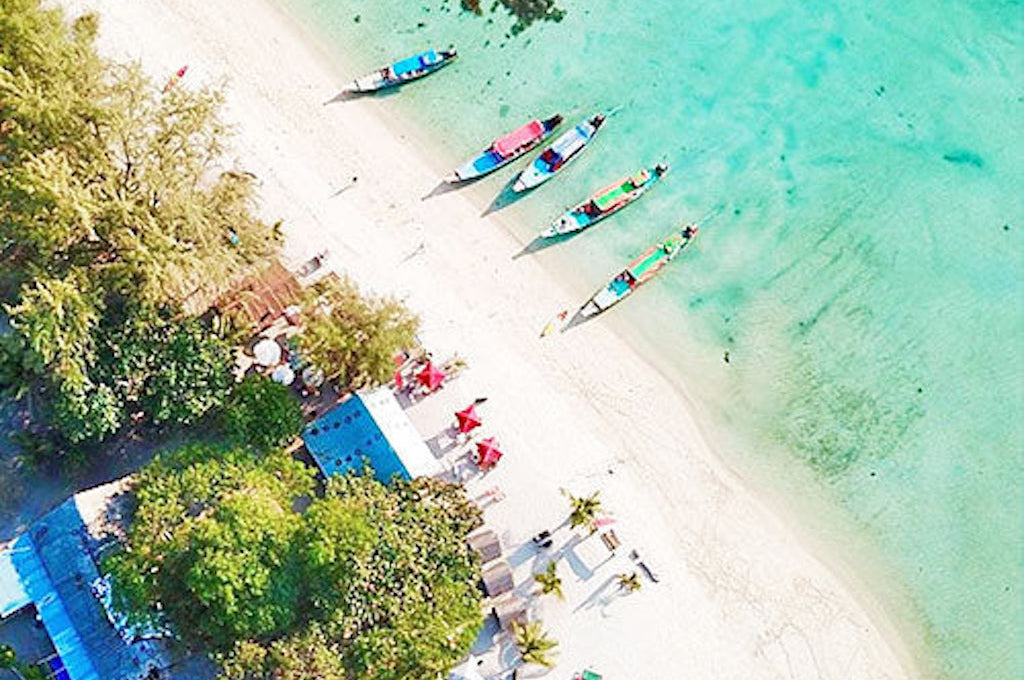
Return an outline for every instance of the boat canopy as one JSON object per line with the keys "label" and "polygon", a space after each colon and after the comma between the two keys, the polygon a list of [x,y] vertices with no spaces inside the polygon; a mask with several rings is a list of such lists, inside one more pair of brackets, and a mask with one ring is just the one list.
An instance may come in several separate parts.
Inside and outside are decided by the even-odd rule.
{"label": "boat canopy", "polygon": [[525,145],[535,140],[544,134],[545,129],[542,123],[538,119],[526,124],[514,131],[496,140],[493,145],[494,150],[503,157],[507,157]]}
{"label": "boat canopy", "polygon": [[600,192],[593,198],[592,203],[602,212],[612,207],[626,196],[634,188],[631,182],[626,181],[606,189]]}
{"label": "boat canopy", "polygon": [[435,51],[432,49],[397,62],[391,67],[396,78],[432,65],[438,61],[438,57]]}
{"label": "boat canopy", "polygon": [[560,137],[552,144],[551,149],[559,156],[563,158],[567,158],[584,146],[590,135],[589,130],[582,125],[577,125],[574,129],[569,131]]}
{"label": "boat canopy", "polygon": [[663,243],[652,247],[634,262],[627,270],[635,279],[641,280],[657,271],[667,260],[669,255],[679,246],[676,237],[671,237]]}

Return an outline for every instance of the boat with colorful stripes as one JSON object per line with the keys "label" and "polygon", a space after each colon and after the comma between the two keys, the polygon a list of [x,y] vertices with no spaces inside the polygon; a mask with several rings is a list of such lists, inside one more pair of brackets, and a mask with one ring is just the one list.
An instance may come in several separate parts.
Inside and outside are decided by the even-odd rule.
{"label": "boat with colorful stripes", "polygon": [[641,197],[659,180],[668,172],[668,164],[658,163],[652,168],[644,168],[633,175],[622,179],[596,193],[588,199],[569,210],[541,233],[541,238],[551,238],[568,234],[587,229],[603,219],[617,212]]}
{"label": "boat with colorful stripes", "polygon": [[551,134],[564,119],[557,114],[544,120],[536,119],[497,139],[486,149],[477,156],[461,166],[445,179],[450,185],[481,177],[502,167],[532,150]]}
{"label": "boat with colorful stripes", "polygon": [[604,288],[593,295],[579,310],[578,316],[585,318],[594,316],[608,309],[633,293],[637,288],[650,280],[668,263],[693,241],[699,230],[695,222],[670,235],[661,242],[652,246],[634,260]]}
{"label": "boat with colorful stripes", "polygon": [[600,113],[587,120],[581,122],[559,137],[547,148],[524,170],[520,174],[513,186],[513,191],[522,192],[538,186],[552,177],[570,161],[577,157],[593,140],[606,119],[605,115]]}
{"label": "boat with colorful stripes", "polygon": [[437,71],[452,62],[458,56],[453,46],[445,50],[437,50],[431,49],[390,64],[355,80],[344,91],[354,94],[374,92],[393,87],[418,79]]}

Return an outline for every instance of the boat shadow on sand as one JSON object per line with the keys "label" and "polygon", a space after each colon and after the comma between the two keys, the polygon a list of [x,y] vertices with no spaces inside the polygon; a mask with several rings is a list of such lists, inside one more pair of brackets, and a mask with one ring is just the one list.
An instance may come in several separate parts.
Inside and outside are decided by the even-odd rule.
{"label": "boat shadow on sand", "polygon": [[572,232],[574,233],[564,234],[547,238],[541,236],[537,236],[517,253],[513,255],[511,259],[515,260],[527,255],[535,253],[569,240],[576,236],[580,232]]}
{"label": "boat shadow on sand", "polygon": [[323,106],[327,106],[332,104],[362,99],[381,99],[395,95],[399,93],[402,86],[398,85],[382,90],[366,92],[356,92],[348,89],[344,89],[339,92],[333,97],[323,102]]}
{"label": "boat shadow on sand", "polygon": [[531,193],[531,191],[519,192],[513,191],[513,187],[519,175],[517,172],[506,184],[481,215],[482,218],[506,208],[522,199]]}

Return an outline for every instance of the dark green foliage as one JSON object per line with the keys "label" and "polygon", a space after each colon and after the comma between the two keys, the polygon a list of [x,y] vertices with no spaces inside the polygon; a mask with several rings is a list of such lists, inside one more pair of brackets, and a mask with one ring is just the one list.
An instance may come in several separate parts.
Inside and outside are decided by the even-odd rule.
{"label": "dark green foliage", "polygon": [[223,664],[220,680],[349,680],[353,677],[347,673],[342,663],[341,649],[338,643],[325,633],[321,625],[315,622],[293,636],[276,641],[265,647],[250,641],[239,642]]}
{"label": "dark green foliage", "polygon": [[252,215],[254,178],[246,173],[216,171],[227,131],[218,114],[223,96],[216,90],[179,87],[164,94],[146,79],[137,65],[114,65],[97,56],[92,43],[98,26],[96,15],[85,15],[68,26],[59,10],[41,10],[39,0],[5,0],[0,15],[0,295],[17,336],[0,346],[0,389],[22,395],[33,390],[66,443],[96,442],[108,436],[128,422],[140,419],[163,425],[188,425],[222,403],[229,385],[230,353],[208,328],[190,320],[253,265],[266,260],[278,246],[279,233]]}
{"label": "dark green foliage", "polygon": [[260,375],[253,374],[248,376],[233,388],[224,410],[225,427],[232,440],[242,445],[249,446],[258,451],[265,451],[288,444],[300,433],[304,422],[301,406],[289,388]]}
{"label": "dark green foliage", "polygon": [[136,489],[137,509],[128,535],[127,549],[109,558],[104,566],[113,573],[122,605],[137,618],[145,619],[159,602],[172,623],[184,635],[219,648],[229,648],[236,640],[282,633],[294,625],[299,612],[300,572],[294,560],[293,537],[300,525],[300,517],[291,510],[296,499],[312,491],[312,470],[284,454],[273,454],[257,460],[244,450],[192,445],[167,458],[158,458],[140,473]]}
{"label": "dark green foliage", "polygon": [[361,295],[355,283],[347,279],[338,280],[330,277],[315,287],[306,303],[307,326],[298,338],[300,350],[309,361],[323,369],[328,379],[336,382],[343,388],[355,389],[368,385],[378,385],[390,379],[394,371],[393,357],[398,351],[413,347],[420,320],[398,301],[392,298]]}
{"label": "dark green foliage", "polygon": [[176,327],[165,326],[161,335],[151,340],[144,354],[152,361],[152,370],[144,384],[139,404],[155,423],[191,424],[210,410],[222,405],[230,389],[232,357],[229,348],[218,338],[197,322],[188,322]]}
{"label": "dark green foliage", "polygon": [[278,452],[260,457],[242,450],[192,446],[146,467],[136,485],[137,508],[125,550],[106,559],[104,566],[113,573],[119,605],[137,619],[147,619],[159,606],[184,639],[205,643],[220,651],[225,680],[322,677],[305,675],[315,669],[326,679],[409,680],[443,675],[464,656],[482,624],[478,564],[464,537],[480,522],[480,511],[466,499],[461,489],[436,480],[396,481],[386,487],[369,475],[331,479],[325,497],[313,501],[302,515],[294,512],[294,500],[312,490],[312,475],[306,467]]}
{"label": "dark green foliage", "polygon": [[326,497],[310,508],[302,536],[309,582],[314,585],[312,603],[316,615],[336,639],[344,640],[343,657],[352,677],[380,680],[433,677],[451,668],[469,648],[481,625],[478,563],[465,544],[466,535],[479,520],[479,511],[469,503],[458,489],[431,479],[382,485],[369,475],[332,478]]}

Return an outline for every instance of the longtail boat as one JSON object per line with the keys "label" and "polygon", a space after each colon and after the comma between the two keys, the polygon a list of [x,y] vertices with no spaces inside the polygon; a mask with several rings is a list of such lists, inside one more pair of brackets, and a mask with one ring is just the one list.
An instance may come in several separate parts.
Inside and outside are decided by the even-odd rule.
{"label": "longtail boat", "polygon": [[351,93],[369,93],[397,86],[423,77],[438,70],[452,62],[458,56],[454,47],[450,47],[446,50],[437,50],[431,49],[385,66],[375,71],[356,79],[344,91]]}
{"label": "longtail boat", "polygon": [[595,293],[579,310],[578,315],[584,318],[594,316],[608,309],[633,293],[637,288],[650,280],[669,262],[677,256],[694,239],[698,232],[697,224],[690,224],[678,232],[674,232],[661,242],[652,246],[634,260],[604,288]]}
{"label": "longtail boat", "polygon": [[461,166],[445,179],[450,185],[481,177],[500,168],[527,153],[548,137],[563,120],[562,116],[557,114],[542,121],[536,119],[497,139],[486,149],[477,156]]}
{"label": "longtail boat", "polygon": [[597,192],[589,198],[566,212],[541,233],[541,237],[550,238],[575,232],[588,228],[605,218],[619,211],[645,194],[668,170],[668,166],[662,162],[649,169],[644,168],[632,176],[624,178]]}
{"label": "longtail boat", "polygon": [[513,191],[522,192],[540,185],[552,177],[570,161],[577,157],[589,144],[594,138],[606,119],[605,115],[600,113],[587,120],[581,122],[560,136],[547,148],[524,170],[520,174],[513,186]]}

